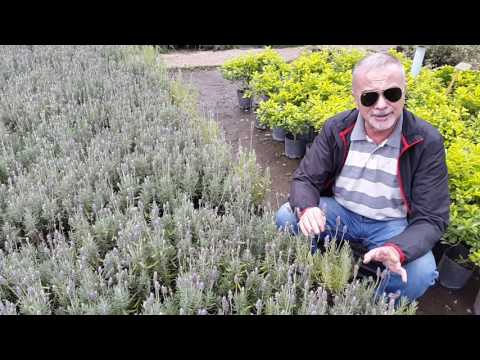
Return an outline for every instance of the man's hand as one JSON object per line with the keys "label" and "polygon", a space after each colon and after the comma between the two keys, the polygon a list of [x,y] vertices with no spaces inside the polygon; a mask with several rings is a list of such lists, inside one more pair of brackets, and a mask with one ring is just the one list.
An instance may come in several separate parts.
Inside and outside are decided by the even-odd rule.
{"label": "man's hand", "polygon": [[391,271],[400,275],[404,283],[408,282],[407,281],[407,273],[405,269],[401,265],[400,259],[400,255],[394,247],[390,246],[384,246],[375,248],[367,252],[364,256],[363,263],[368,263],[373,260],[375,261],[382,262],[385,267]]}
{"label": "man's hand", "polygon": [[316,207],[306,209],[300,218],[299,225],[302,232],[305,236],[317,235],[324,231],[325,231],[325,226],[326,220],[325,216],[323,212],[320,208]]}

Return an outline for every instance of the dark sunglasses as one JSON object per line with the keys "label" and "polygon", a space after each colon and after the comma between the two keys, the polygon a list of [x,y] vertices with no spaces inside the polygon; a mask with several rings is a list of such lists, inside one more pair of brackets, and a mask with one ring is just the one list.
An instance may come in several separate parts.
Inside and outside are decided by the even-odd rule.
{"label": "dark sunglasses", "polygon": [[[361,94],[360,101],[363,106],[369,107],[374,105],[378,100],[381,92],[370,91],[371,92],[366,92]],[[401,99],[402,95],[402,91],[399,87],[395,87],[384,90],[382,93],[385,98],[386,99],[391,102],[396,102]]]}

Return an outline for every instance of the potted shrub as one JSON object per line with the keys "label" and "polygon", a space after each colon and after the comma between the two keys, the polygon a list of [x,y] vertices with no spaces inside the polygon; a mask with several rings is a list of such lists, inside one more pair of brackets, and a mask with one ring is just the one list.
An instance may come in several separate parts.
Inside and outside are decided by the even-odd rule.
{"label": "potted shrub", "polygon": [[268,126],[267,125],[262,123],[259,118],[258,113],[257,114],[259,105],[258,102],[256,105],[254,102],[253,109],[254,107],[255,119],[255,128],[261,130],[267,130],[268,128]]}
{"label": "potted shrub", "polygon": [[284,128],[278,126],[272,129],[272,138],[274,141],[283,142],[285,141],[286,132]]}
{"label": "potted shrub", "polygon": [[269,128],[268,124],[264,123],[260,118],[258,112],[259,107],[261,103],[268,100],[270,98],[266,95],[262,95],[258,96],[259,95],[254,95],[253,107],[255,116],[255,128],[259,129],[260,130],[266,130]]}
{"label": "potted shrub", "polygon": [[261,72],[254,73],[250,82],[250,86],[252,93],[263,101],[268,100],[273,94],[278,94],[283,85],[284,80],[288,78],[291,67],[291,65],[283,62],[284,63],[269,64],[265,66]]}
{"label": "potted shrub", "polygon": [[438,266],[439,274],[439,281],[442,286],[449,289],[459,289],[463,288],[473,274],[473,269],[468,260],[469,249],[461,243],[459,245],[448,248],[443,255]]}
{"label": "potted shrub", "polygon": [[284,106],[283,115],[285,119],[284,130],[286,131],[285,138],[285,154],[289,159],[294,159],[303,157],[306,151],[306,147],[309,128],[308,113],[304,106],[299,106],[289,103]]}
{"label": "potted shrub", "polygon": [[309,148],[312,144],[317,134],[316,130],[315,130],[314,126],[310,125],[305,125],[305,127],[303,133],[299,134],[298,137],[303,140],[306,144],[307,151]]}
{"label": "potted shrub", "polygon": [[287,132],[285,135],[284,145],[285,143],[285,154],[288,158],[292,159],[296,159],[301,158],[306,154],[306,148],[307,144],[304,138],[295,133]]}
{"label": "potted shrub", "polygon": [[445,287],[458,289],[464,286],[473,273],[474,265],[468,256],[470,252],[480,248],[480,209],[478,205],[480,200],[480,145],[474,144],[470,141],[461,138],[453,140],[447,150],[447,164],[449,172],[449,185],[452,202],[450,210],[450,224],[443,238],[444,242],[453,248],[446,250],[439,264],[440,282]]}
{"label": "potted shrub", "polygon": [[276,98],[276,95],[267,100],[260,102],[256,113],[259,123],[268,127],[272,130],[272,139],[275,141],[283,142],[285,138],[286,133],[284,129],[285,123],[285,118],[283,114],[283,108],[280,103]]}
{"label": "potted shrub", "polygon": [[225,63],[220,69],[223,77],[228,80],[238,84],[237,94],[240,108],[244,111],[248,111],[251,109],[252,101],[250,94],[248,93],[250,80],[255,68],[253,56],[249,55],[233,59]]}
{"label": "potted shrub", "polygon": [[[260,104],[259,113],[259,118],[262,123],[266,123],[273,129],[272,138],[278,141],[283,141],[285,134],[285,130],[290,133],[288,146],[297,145],[303,148],[304,142],[309,143],[313,142],[314,131],[320,129],[328,118],[338,113],[354,107],[354,102],[351,93],[351,69],[356,60],[364,54],[361,53],[325,51],[311,54],[305,53],[291,63],[277,68],[268,67],[261,73],[256,73],[252,79],[252,90],[257,94],[267,94],[269,98],[267,102]],[[308,135],[303,135],[307,129]],[[311,126],[305,130],[304,126]],[[295,109],[295,114],[290,113]],[[298,153],[293,157],[299,157]]]}
{"label": "potted shrub", "polygon": [[220,69],[222,75],[225,79],[239,83],[239,87],[237,90],[240,108],[245,111],[250,111],[252,107],[252,103],[253,93],[250,86],[250,83],[255,73],[262,72],[265,67],[269,65],[275,66],[284,62],[283,58],[276,52],[269,48],[266,48],[266,50],[260,53],[251,53],[235,58],[224,63]]}
{"label": "potted shrub", "polygon": [[451,222],[444,236],[444,241],[451,246],[444,252],[438,267],[439,271],[439,281],[442,286],[451,289],[460,289],[466,284],[472,275],[474,270],[474,264],[471,260],[470,253],[474,245],[480,243],[480,232],[478,228],[480,224],[480,208],[476,205],[463,205],[453,204],[451,207]]}

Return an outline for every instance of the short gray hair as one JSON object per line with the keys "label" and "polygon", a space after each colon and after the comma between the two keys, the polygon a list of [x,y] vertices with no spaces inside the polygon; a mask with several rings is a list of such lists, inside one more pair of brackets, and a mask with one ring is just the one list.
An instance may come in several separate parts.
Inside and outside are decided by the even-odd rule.
{"label": "short gray hair", "polygon": [[400,69],[402,77],[406,81],[405,71],[403,65],[398,59],[393,56],[386,53],[372,53],[374,54],[368,55],[358,62],[354,67],[352,73],[352,85],[354,84],[356,77],[361,70],[366,70],[374,68],[382,68],[391,65],[396,65]]}

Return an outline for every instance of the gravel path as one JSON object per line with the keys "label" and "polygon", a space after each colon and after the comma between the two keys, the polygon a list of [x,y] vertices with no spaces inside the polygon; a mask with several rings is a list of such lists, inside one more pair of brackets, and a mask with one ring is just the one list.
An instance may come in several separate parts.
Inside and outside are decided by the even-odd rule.
{"label": "gravel path", "polygon": [[[263,51],[262,47],[257,49],[235,49],[219,51],[198,51],[186,52],[182,51],[165,54],[160,55],[167,68],[187,68],[191,69],[200,67],[205,68],[221,66],[226,61],[247,53],[257,53]],[[275,49],[286,61],[291,61],[298,57],[304,50],[315,48],[327,47],[323,45],[307,45],[303,46]],[[361,48],[379,51],[384,51],[396,46],[394,45],[328,45],[328,47]]]}

